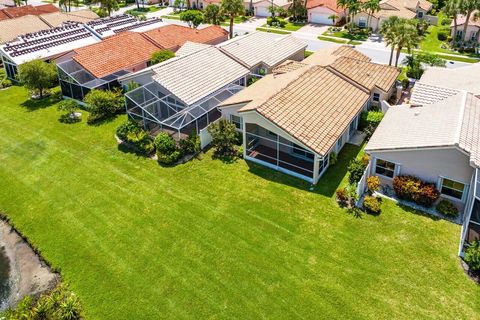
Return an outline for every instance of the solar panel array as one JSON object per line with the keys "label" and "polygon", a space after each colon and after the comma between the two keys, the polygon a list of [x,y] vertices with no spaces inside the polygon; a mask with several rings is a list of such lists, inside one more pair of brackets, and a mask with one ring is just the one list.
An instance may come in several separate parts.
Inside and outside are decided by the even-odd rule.
{"label": "solar panel array", "polygon": [[119,29],[115,29],[114,32],[117,33],[130,30],[157,23],[163,21],[159,18],[155,17],[139,22],[135,24],[124,27]]}
{"label": "solar panel array", "polygon": [[87,25],[97,32],[98,34],[103,35],[106,33],[117,33],[116,29],[122,29],[122,28],[138,24],[139,20],[132,16],[125,14],[116,16],[104,18],[88,22]]}
{"label": "solar panel array", "polygon": [[62,26],[33,33],[22,35],[18,41],[7,43],[4,47],[5,52],[8,52],[10,56],[15,57],[43,50],[87,38],[92,36],[90,32],[80,23],[76,22],[68,22]]}

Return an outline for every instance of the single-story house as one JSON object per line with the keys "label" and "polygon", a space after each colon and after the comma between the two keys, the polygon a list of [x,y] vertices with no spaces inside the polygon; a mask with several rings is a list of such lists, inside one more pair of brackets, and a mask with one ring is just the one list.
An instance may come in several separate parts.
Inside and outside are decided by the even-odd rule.
{"label": "single-story house", "polygon": [[[353,54],[354,49],[346,47],[339,47],[318,52],[301,62],[295,61],[288,61],[275,68],[273,72],[235,95],[219,104],[223,117],[231,121],[243,135],[245,159],[300,178],[315,185],[328,167],[331,153],[339,153],[343,147],[356,133],[361,113],[371,106],[372,89],[378,84],[383,87],[391,88],[400,71],[387,66],[373,67],[363,74],[368,80],[357,82],[361,76],[344,69],[355,68],[354,61],[363,61],[348,57],[353,55],[368,59],[359,53]],[[385,85],[385,74],[394,75],[389,85]],[[364,62],[370,65],[377,65],[370,62]],[[368,67],[362,64],[361,68]],[[346,64],[345,68],[339,66]]]}
{"label": "single-story house", "polygon": [[[330,25],[335,25],[339,23],[345,16],[345,10],[339,7],[336,0],[309,0],[306,5],[307,11],[308,22],[317,24]],[[332,17],[337,17],[333,20]]]}
{"label": "single-story house", "polygon": [[468,22],[466,20],[466,16],[462,15],[457,15],[457,30],[455,35],[454,23],[452,19],[450,27],[452,39],[461,40],[463,37],[464,27],[467,22],[467,25],[465,41],[470,41],[478,43],[480,39],[480,19],[475,19],[475,14],[478,14],[478,10],[472,13]]}
{"label": "single-story house", "polygon": [[198,30],[186,27],[174,25],[166,26],[143,32],[126,31],[106,38],[101,42],[75,49],[57,60],[57,65],[63,96],[81,101],[91,89],[111,89],[119,86],[118,78],[122,76],[142,70],[149,66],[152,54],[163,49],[175,51],[187,40],[215,44],[228,38],[228,33],[223,29],[217,26],[213,26]]}
{"label": "single-story house", "polygon": [[217,104],[243,89],[246,84],[246,79],[250,72],[247,68],[214,46],[207,46],[203,45],[188,53],[182,50],[178,56],[138,72],[121,77],[119,80],[123,86],[133,82],[143,85],[126,93],[126,107],[129,117],[140,122],[144,128],[153,133],[160,131],[167,132],[177,139],[183,138],[194,131],[200,134],[201,143],[203,147],[209,142],[206,134],[206,127],[221,116],[217,108]]}
{"label": "single-story house", "polygon": [[373,14],[363,11],[355,15],[353,23],[362,28],[370,28],[375,31],[379,29],[382,23],[391,16],[396,16],[400,18],[411,19],[417,18],[418,19],[426,19],[426,14],[433,8],[433,4],[425,0],[382,0],[380,3],[380,10]]}
{"label": "single-story house", "polygon": [[[366,174],[379,176],[383,185],[391,185],[394,177],[398,175],[414,175],[425,181],[435,183],[441,194],[441,198],[451,201],[463,214],[463,225],[460,251],[470,242],[480,237],[480,100],[480,82],[473,83],[463,75],[466,85],[461,85],[461,72],[446,69],[432,68],[433,72],[426,72],[427,76],[415,85],[410,104],[388,108],[384,118],[366,146],[365,150],[370,156],[370,164]],[[466,67],[462,72],[479,72],[478,66]]]}
{"label": "single-story house", "polygon": [[277,8],[278,7],[282,7],[287,10],[290,5],[290,2],[286,0],[254,0],[250,1],[246,0],[247,1],[244,1],[245,8],[246,10],[250,10],[250,5],[254,6],[253,7],[253,11],[255,16],[260,17],[269,17],[272,15],[269,10],[269,9],[272,5]]}
{"label": "single-story house", "polygon": [[52,4],[45,4],[41,5],[32,6],[34,5],[17,6],[0,9],[0,20],[13,19],[28,15],[34,15],[36,16],[48,13],[61,12],[58,8]]}
{"label": "single-story house", "polygon": [[85,25],[90,31],[98,37],[102,39],[122,32],[127,31],[143,32],[160,27],[166,25],[161,19],[156,17],[148,18],[145,20],[140,20],[136,17],[126,14],[122,14],[98,19],[88,22]]}
{"label": "single-story house", "polygon": [[257,32],[253,32],[245,35],[236,37],[218,45],[218,48],[241,63],[255,74],[259,75],[269,73],[275,67],[287,60],[292,60],[299,61],[304,60],[307,44],[292,35],[281,35],[273,33]]}

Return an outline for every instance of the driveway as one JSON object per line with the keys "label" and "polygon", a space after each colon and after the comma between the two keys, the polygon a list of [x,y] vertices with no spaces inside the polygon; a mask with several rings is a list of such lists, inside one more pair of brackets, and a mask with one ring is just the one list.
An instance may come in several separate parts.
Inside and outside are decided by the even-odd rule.
{"label": "driveway", "polygon": [[313,24],[309,23],[301,28],[296,32],[300,33],[304,33],[309,34],[316,36],[318,36],[322,34],[326,31],[327,31],[330,26],[326,25],[317,24]]}

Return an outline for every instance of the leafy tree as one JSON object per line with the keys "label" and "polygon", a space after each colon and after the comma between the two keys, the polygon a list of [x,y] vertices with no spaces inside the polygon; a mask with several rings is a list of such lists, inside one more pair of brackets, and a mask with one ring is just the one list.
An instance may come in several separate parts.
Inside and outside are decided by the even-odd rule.
{"label": "leafy tree", "polygon": [[173,138],[165,132],[160,132],[156,137],[154,141],[157,152],[158,162],[162,164],[169,165],[173,164],[181,158],[182,154]]}
{"label": "leafy tree", "polygon": [[362,4],[362,8],[367,14],[367,26],[370,27],[370,24],[371,16],[377,12],[380,11],[380,0],[368,0]]}
{"label": "leafy tree", "polygon": [[101,9],[102,7],[108,14],[108,16],[110,16],[112,12],[117,10],[119,9],[119,5],[117,1],[118,0],[100,0]]}
{"label": "leafy tree", "polygon": [[124,107],[124,98],[119,91],[114,92],[112,91],[108,91],[93,89],[85,96],[84,101],[88,106],[88,110],[90,114],[87,120],[89,124],[99,120],[104,119],[109,117],[120,112]]}
{"label": "leafy tree", "polygon": [[446,15],[452,17],[453,19],[453,34],[455,38],[457,33],[458,27],[457,16],[460,12],[460,0],[448,0],[442,10]]}
{"label": "leafy tree", "polygon": [[151,62],[152,64],[156,64],[167,60],[172,58],[176,56],[175,55],[172,51],[165,49],[164,50],[160,50],[156,52],[153,53],[151,57]]}
{"label": "leafy tree", "polygon": [[74,100],[70,99],[66,99],[61,101],[58,106],[58,110],[66,112],[66,114],[61,118],[66,122],[73,122],[76,120],[75,113],[76,111],[79,107],[78,103]]}
{"label": "leafy tree", "polygon": [[57,74],[56,69],[54,65],[43,61],[39,59],[35,59],[25,63],[21,64],[18,69],[18,77],[20,81],[24,84],[26,88],[38,92],[40,98],[43,98],[45,90],[51,87],[56,83],[57,79]]}
{"label": "leafy tree", "polygon": [[332,20],[334,26],[338,20],[339,17],[335,14],[333,14],[329,16],[328,19]]}
{"label": "leafy tree", "polygon": [[386,46],[390,46],[391,50],[390,54],[389,63],[390,67],[392,65],[393,57],[397,39],[397,34],[396,29],[399,23],[400,23],[400,19],[396,16],[392,16],[383,22],[380,28],[380,33],[382,34],[384,42],[385,42]]}
{"label": "leafy tree", "polygon": [[[460,7],[461,13],[465,15],[466,22],[470,21],[471,16],[476,10],[480,10],[480,0],[461,0],[460,5]],[[463,47],[465,41],[467,29],[468,27],[468,23],[465,23],[463,28],[462,37],[462,45]]]}
{"label": "leafy tree", "polygon": [[189,27],[197,28],[204,20],[204,17],[202,12],[198,10],[186,10],[180,14],[180,20],[184,21],[188,23]]}
{"label": "leafy tree", "polygon": [[229,18],[229,32],[230,38],[233,38],[233,30],[234,18],[243,14],[245,9],[244,10],[244,5],[242,0],[222,0],[220,6],[221,11],[222,15],[223,15]]}
{"label": "leafy tree", "polygon": [[208,4],[204,10],[204,19],[206,23],[208,23],[216,25],[220,25],[224,20],[220,12],[220,8],[218,5],[212,4]]}
{"label": "leafy tree", "polygon": [[214,152],[216,156],[229,156],[235,154],[235,144],[238,140],[238,134],[236,128],[234,124],[224,119],[220,119],[219,121],[212,124],[208,127],[208,131],[212,137],[212,144],[214,148]]}
{"label": "leafy tree", "polygon": [[396,52],[395,67],[397,67],[401,51],[405,47],[410,54],[412,49],[418,45],[421,39],[418,33],[417,26],[417,21],[415,20],[399,19],[399,22],[395,29],[395,38]]}
{"label": "leafy tree", "polygon": [[296,22],[306,20],[307,12],[304,2],[301,0],[289,0],[291,3],[289,7],[289,11],[292,16],[290,20]]}

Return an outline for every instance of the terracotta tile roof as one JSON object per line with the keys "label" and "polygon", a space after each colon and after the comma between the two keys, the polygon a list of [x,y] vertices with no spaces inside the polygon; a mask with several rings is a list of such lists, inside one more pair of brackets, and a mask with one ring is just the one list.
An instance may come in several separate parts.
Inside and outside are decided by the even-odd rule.
{"label": "terracotta tile roof", "polygon": [[[480,19],[475,19],[475,14],[478,14],[478,11],[476,11],[471,14],[468,24],[470,26],[475,26],[480,28]],[[457,15],[457,26],[460,26],[465,24],[466,20],[466,16],[462,15]],[[454,22],[452,19],[451,26],[452,27],[454,26]]]}
{"label": "terracotta tile roof", "polygon": [[336,0],[308,0],[306,6],[307,10],[322,6],[330,9],[338,13],[342,12],[345,10],[336,5],[338,4]]}
{"label": "terracotta tile roof", "polygon": [[159,50],[159,47],[155,45],[141,34],[134,32],[125,32],[105,39],[101,42],[73,50],[77,54],[72,58],[84,68],[98,78],[100,78],[124,69],[150,60],[152,53]]}
{"label": "terracotta tile roof", "polygon": [[385,92],[389,91],[400,73],[398,69],[394,67],[378,64],[345,57],[340,57],[330,65],[330,67],[369,90],[371,90],[377,87]]}
{"label": "terracotta tile roof", "polygon": [[37,16],[32,15],[28,15],[14,19],[9,19],[0,21],[0,43],[4,43],[15,39],[20,35],[28,33],[37,32],[41,30],[49,29],[51,27],[47,24]]}
{"label": "terracotta tile roof", "polygon": [[11,18],[16,18],[21,17],[27,15],[39,15],[47,13],[58,12],[59,12],[59,9],[52,4],[46,4],[44,5],[35,6],[29,5],[16,7],[6,8],[2,10],[5,14]]}
{"label": "terracotta tile roof", "polygon": [[56,12],[44,14],[40,15],[40,18],[52,27],[57,27],[68,21],[73,21],[83,23],[85,23],[95,19],[99,18],[99,16],[91,10],[85,9],[86,10],[81,10],[73,12]]}
{"label": "terracotta tile roof", "polygon": [[145,35],[162,48],[168,49],[176,52],[185,42],[190,41],[194,42],[215,45],[228,39],[228,32],[219,26],[211,26],[201,29],[195,29],[178,25],[172,25],[174,24],[144,32],[143,34]]}
{"label": "terracotta tile roof", "polygon": [[[295,72],[302,72],[298,77],[279,92],[258,107],[252,108],[248,104],[239,110],[243,112],[254,110],[279,127],[319,155],[325,156],[354,118],[362,109],[370,95],[323,66],[310,66],[305,69],[299,69]],[[254,84],[259,85],[263,79]]]}
{"label": "terracotta tile roof", "polygon": [[2,10],[0,10],[0,21],[3,20],[10,19],[10,17]]}

